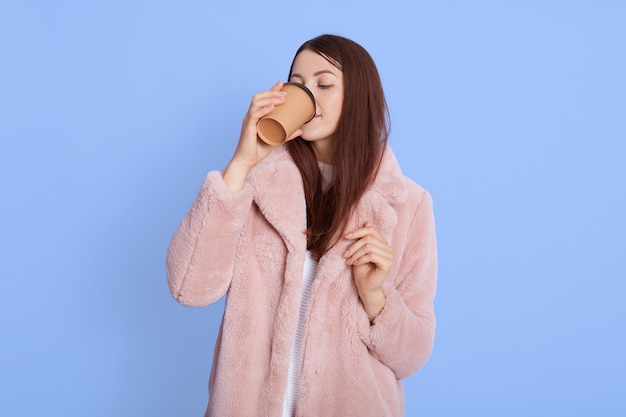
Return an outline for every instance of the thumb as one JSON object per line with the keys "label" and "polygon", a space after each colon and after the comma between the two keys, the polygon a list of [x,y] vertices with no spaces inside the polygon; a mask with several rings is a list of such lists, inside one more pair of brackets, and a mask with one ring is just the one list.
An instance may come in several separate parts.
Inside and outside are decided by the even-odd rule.
{"label": "thumb", "polygon": [[288,141],[289,141],[294,139],[298,137],[303,133],[302,129],[297,129],[290,137],[285,140]]}

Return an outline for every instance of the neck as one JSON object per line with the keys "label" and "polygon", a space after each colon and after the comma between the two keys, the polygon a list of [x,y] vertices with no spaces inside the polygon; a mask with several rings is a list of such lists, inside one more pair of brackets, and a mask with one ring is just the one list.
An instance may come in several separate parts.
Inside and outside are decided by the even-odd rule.
{"label": "neck", "polygon": [[321,140],[312,142],[312,146],[318,161],[324,163],[328,164],[332,164],[332,156],[331,158],[332,152],[331,139],[325,139]]}

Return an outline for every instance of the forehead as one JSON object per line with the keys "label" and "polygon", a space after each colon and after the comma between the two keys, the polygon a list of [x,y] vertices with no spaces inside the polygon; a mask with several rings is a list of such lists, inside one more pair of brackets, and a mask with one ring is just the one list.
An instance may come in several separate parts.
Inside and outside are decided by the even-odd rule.
{"label": "forehead", "polygon": [[330,73],[338,76],[341,74],[341,70],[331,63],[321,55],[316,52],[309,50],[302,50],[296,57],[293,64],[292,75],[300,75],[306,77],[314,76],[322,71],[325,73]]}

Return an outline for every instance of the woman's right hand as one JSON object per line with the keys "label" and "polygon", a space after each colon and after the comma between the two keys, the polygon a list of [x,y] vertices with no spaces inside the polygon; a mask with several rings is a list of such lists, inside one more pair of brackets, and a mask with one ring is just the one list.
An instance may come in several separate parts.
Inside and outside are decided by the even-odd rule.
{"label": "woman's right hand", "polygon": [[[285,98],[286,93],[281,91],[283,84],[280,80],[269,90],[255,94],[252,99],[250,106],[243,120],[241,132],[238,144],[235,152],[231,160],[224,171],[223,176],[225,182],[229,189],[235,190],[242,189],[250,169],[268,155],[274,147],[265,143],[258,138],[257,133],[257,124],[260,119],[272,111],[274,107],[283,103]],[[303,132],[299,129],[287,140],[290,140],[300,135]]]}

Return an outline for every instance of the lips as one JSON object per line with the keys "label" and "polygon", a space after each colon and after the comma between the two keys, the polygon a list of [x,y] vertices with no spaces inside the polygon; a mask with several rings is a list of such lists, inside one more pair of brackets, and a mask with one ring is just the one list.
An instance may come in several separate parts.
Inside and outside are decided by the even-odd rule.
{"label": "lips", "polygon": [[311,120],[310,120],[306,123],[304,124],[307,124],[320,117],[322,116],[318,114],[315,114]]}

